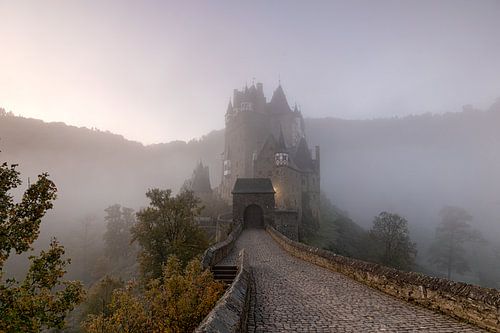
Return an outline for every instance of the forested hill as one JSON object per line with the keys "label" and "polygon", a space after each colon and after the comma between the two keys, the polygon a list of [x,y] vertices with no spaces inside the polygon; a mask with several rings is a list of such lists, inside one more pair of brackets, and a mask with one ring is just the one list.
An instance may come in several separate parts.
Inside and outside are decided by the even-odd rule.
{"label": "forested hill", "polygon": [[[500,216],[500,102],[487,111],[471,110],[441,115],[424,115],[399,118],[370,120],[306,119],[306,128],[311,145],[319,144],[321,148],[322,188],[337,206],[348,212],[353,219],[367,226],[372,216],[384,210],[397,212],[408,217],[411,226],[422,225],[423,229],[416,232],[428,232],[437,223],[437,211],[446,204],[461,206],[470,211],[481,229],[490,228],[497,233]],[[210,166],[212,186],[216,186],[220,178],[220,154],[223,150],[223,131],[215,131],[197,140],[145,146],[110,133],[70,126],[60,123],[45,123],[38,120],[2,115],[0,119],[0,160],[19,163],[24,176],[33,178],[41,171],[48,171],[59,187],[59,197],[54,215],[61,214],[73,218],[89,213],[101,212],[105,207],[116,202],[136,209],[145,204],[144,192],[151,187],[178,189],[200,159]]]}
{"label": "forested hill", "polygon": [[461,112],[433,115],[427,114],[401,118],[366,120],[308,119],[306,123],[309,140],[313,143],[321,145],[322,187],[337,206],[349,212],[352,218],[363,225],[368,225],[374,215],[383,210],[394,211],[409,217],[410,226],[420,225],[426,228],[418,232],[432,232],[438,220],[438,211],[445,205],[456,205],[467,209],[474,217],[474,224],[487,233],[493,231],[498,235],[500,226],[500,100],[484,112],[467,107]]}
{"label": "forested hill", "polygon": [[59,192],[53,215],[59,220],[65,219],[64,224],[88,214],[99,214],[108,206],[114,203],[119,203],[136,209],[146,204],[145,192],[150,188],[154,187],[178,189],[186,178],[190,176],[197,161],[202,160],[210,165],[216,165],[223,145],[223,136],[220,131],[211,133],[199,139],[188,142],[178,141],[162,144],[145,146],[139,143],[127,140],[121,136],[105,132],[70,126],[60,123],[46,123],[39,120],[4,115],[0,119],[0,160],[19,164],[19,169],[26,180],[29,176],[33,180],[41,171],[47,171],[58,187]]}

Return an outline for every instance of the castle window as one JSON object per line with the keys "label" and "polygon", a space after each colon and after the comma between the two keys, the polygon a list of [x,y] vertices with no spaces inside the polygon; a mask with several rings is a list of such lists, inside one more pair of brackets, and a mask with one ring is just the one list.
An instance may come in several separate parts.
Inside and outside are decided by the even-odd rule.
{"label": "castle window", "polygon": [[289,159],[289,157],[287,153],[276,153],[275,156],[275,164],[278,166],[284,166],[288,165]]}
{"label": "castle window", "polygon": [[231,161],[229,160],[225,160],[224,163],[224,173],[223,171],[224,176],[229,176],[231,173]]}
{"label": "castle window", "polygon": [[242,102],[240,107],[241,111],[252,111],[253,109],[252,103],[248,102]]}

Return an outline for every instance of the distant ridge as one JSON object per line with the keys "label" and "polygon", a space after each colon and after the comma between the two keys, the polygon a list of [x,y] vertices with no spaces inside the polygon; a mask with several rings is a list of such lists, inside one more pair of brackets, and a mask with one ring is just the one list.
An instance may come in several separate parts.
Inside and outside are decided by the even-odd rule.
{"label": "distant ridge", "polygon": [[[476,224],[482,226],[498,220],[500,205],[494,204],[500,196],[500,120],[500,100],[486,112],[467,108],[461,112],[432,115],[428,114],[376,120],[306,119],[307,137],[312,146],[318,144],[322,146],[322,188],[338,207],[349,212],[350,216],[365,226],[369,224],[373,216],[382,210],[394,210],[408,217],[410,222],[432,227],[435,222],[437,211],[445,204],[462,205],[474,215]],[[188,142],[179,141],[145,146],[116,134],[20,117],[1,115],[0,120],[0,160],[19,163],[26,176],[35,177],[39,171],[49,171],[61,190],[55,211],[71,215],[75,206],[81,210],[98,211],[115,202],[138,208],[145,203],[144,193],[148,188],[155,187],[178,189],[200,160],[210,167],[212,184],[219,184],[223,146],[223,130],[214,131],[199,139]]]}

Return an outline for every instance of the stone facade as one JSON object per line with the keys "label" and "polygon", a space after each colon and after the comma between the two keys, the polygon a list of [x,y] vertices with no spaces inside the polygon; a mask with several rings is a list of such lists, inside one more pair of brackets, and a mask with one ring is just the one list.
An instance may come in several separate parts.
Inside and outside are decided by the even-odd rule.
{"label": "stone facade", "polygon": [[319,221],[320,183],[320,152],[317,146],[313,155],[309,149],[305,136],[304,122],[301,113],[296,106],[293,110],[289,106],[281,84],[275,91],[269,103],[264,95],[262,83],[241,90],[234,90],[233,101],[229,103],[226,115],[225,144],[223,158],[222,180],[218,190],[220,197],[231,203],[231,192],[238,178],[268,178],[272,181],[276,194],[275,198],[276,210],[293,210],[297,212],[297,219],[299,226],[299,234],[304,223],[310,224],[313,228],[318,226]]}

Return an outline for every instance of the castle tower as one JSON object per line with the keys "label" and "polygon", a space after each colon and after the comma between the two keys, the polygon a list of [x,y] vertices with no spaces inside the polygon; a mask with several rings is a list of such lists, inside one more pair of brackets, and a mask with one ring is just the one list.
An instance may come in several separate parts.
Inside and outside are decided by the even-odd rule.
{"label": "castle tower", "polygon": [[253,159],[262,146],[269,133],[269,126],[266,109],[267,102],[263,92],[263,86],[258,82],[257,86],[253,85],[250,88],[246,87],[241,91],[235,89],[232,103],[229,103],[226,115],[225,142],[225,147],[223,155],[223,164],[222,181],[219,189],[219,193],[224,200],[231,203],[231,192],[235,183],[237,178],[253,178]]}

